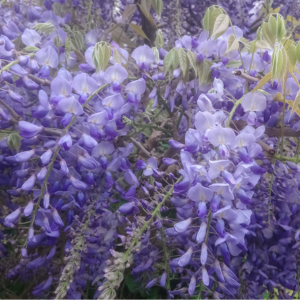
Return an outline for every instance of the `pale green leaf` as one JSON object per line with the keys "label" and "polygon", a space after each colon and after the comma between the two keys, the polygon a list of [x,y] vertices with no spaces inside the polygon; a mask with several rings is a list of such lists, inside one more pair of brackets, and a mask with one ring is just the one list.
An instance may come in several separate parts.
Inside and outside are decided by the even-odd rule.
{"label": "pale green leaf", "polygon": [[258,83],[255,88],[251,91],[252,93],[262,88],[265,84],[271,80],[271,71],[267,73]]}
{"label": "pale green leaf", "polygon": [[228,28],[230,22],[229,17],[228,15],[224,14],[220,14],[216,19],[213,27],[212,36],[213,37],[217,38],[223,34]]}
{"label": "pale green leaf", "polygon": [[290,61],[291,66],[295,67],[297,61],[296,52],[296,46],[294,45],[292,45],[288,48],[287,53],[289,59],[289,63]]}
{"label": "pale green leaf", "polygon": [[36,52],[41,49],[38,48],[33,46],[28,46],[24,48],[23,51],[30,53],[31,52]]}
{"label": "pale green leaf", "polygon": [[272,15],[270,15],[268,22],[268,26],[269,32],[276,40],[277,34],[277,22],[276,18]]}
{"label": "pale green leaf", "polygon": [[53,32],[57,30],[56,29],[54,25],[50,23],[40,23],[36,24],[33,28],[35,30],[40,33],[47,35],[49,35],[53,33]]}
{"label": "pale green leaf", "polygon": [[[113,28],[109,29],[112,31],[110,31],[112,35],[112,39],[120,45],[123,44],[129,45],[127,46],[131,47],[135,47],[135,45],[130,39],[121,27],[117,26],[113,26]],[[117,25],[119,25],[118,23]]]}
{"label": "pale green leaf", "polygon": [[244,37],[240,37],[242,38],[239,38],[239,43],[240,41],[243,45],[244,44],[245,47],[249,52],[251,47],[251,42],[245,38]]}
{"label": "pale green leaf", "polygon": [[242,64],[240,60],[231,60],[226,64],[226,68],[230,68],[231,67],[235,68],[239,68]]}
{"label": "pale green leaf", "polygon": [[291,113],[290,115],[291,115],[295,112],[298,107],[299,109],[300,99],[300,90],[299,90],[294,101]]}
{"label": "pale green leaf", "polygon": [[280,15],[278,15],[277,18],[277,31],[276,33],[278,42],[279,41],[281,41],[284,37],[286,33],[285,23],[284,18]]}
{"label": "pale green leaf", "polygon": [[155,62],[158,63],[159,61],[159,52],[157,48],[156,47],[152,47],[153,53],[154,51],[155,58]]}
{"label": "pale green leaf", "polygon": [[210,30],[210,20],[212,15],[213,7],[209,7],[206,11],[204,17],[202,21],[203,29],[207,31],[208,33]]}
{"label": "pale green leaf", "polygon": [[130,23],[130,27],[139,35],[144,38],[148,39],[149,40],[148,38],[140,26],[136,25],[137,24]]}
{"label": "pale green leaf", "polygon": [[169,72],[171,70],[175,54],[173,53],[175,53],[174,49],[171,49],[168,54],[164,57],[164,62],[163,66],[164,72],[165,73]]}
{"label": "pale green leaf", "polygon": [[195,53],[191,51],[188,50],[187,52],[187,56],[189,60],[189,61],[193,68],[195,72],[195,75],[197,78],[198,74],[198,68],[197,66],[199,63],[197,59],[197,57]]}
{"label": "pale green leaf", "polygon": [[160,28],[157,32],[155,43],[156,47],[158,48],[162,48],[164,44],[164,41],[162,29],[161,31]]}
{"label": "pale green leaf", "polygon": [[138,7],[134,4],[131,4],[130,6],[129,4],[123,12],[122,17],[122,22],[124,23],[128,23],[131,19],[135,12],[137,8]]}
{"label": "pale green leaf", "polygon": [[117,49],[114,49],[113,55],[113,59],[115,63],[122,64],[122,57],[120,53]]}
{"label": "pale green leaf", "polygon": [[267,96],[271,95],[267,92],[261,89],[258,89],[257,91]]}
{"label": "pale green leaf", "polygon": [[182,72],[183,76],[184,77],[185,77],[187,72],[188,72],[189,68],[189,61],[186,53],[183,48],[179,48],[177,49],[177,53],[178,55],[180,68]]}
{"label": "pale green leaf", "polygon": [[152,6],[155,11],[159,17],[160,19],[163,9],[163,1],[161,0],[152,0]]}
{"label": "pale green leaf", "polygon": [[276,39],[276,35],[273,35],[270,33],[268,23],[264,22],[263,21],[262,27],[261,25],[262,29],[263,36],[272,47],[274,46]]}
{"label": "pale green leaf", "polygon": [[21,145],[21,140],[20,135],[16,132],[12,132],[12,133],[8,135],[7,140],[7,144],[11,151],[17,150],[15,151],[19,152]]}
{"label": "pale green leaf", "polygon": [[286,83],[288,78],[289,72],[289,66],[290,64],[288,56],[286,51],[283,47],[282,49],[282,54],[283,58],[282,69],[280,74],[280,78],[282,81],[282,88],[284,93],[286,93]]}
{"label": "pale green leaf", "polygon": [[223,13],[222,9],[218,7],[219,8],[217,8],[213,6],[212,9],[212,10],[209,21],[209,34],[211,38],[213,32],[214,26],[216,20],[219,15],[223,14]]}
{"label": "pale green leaf", "polygon": [[226,53],[228,53],[232,51],[238,50],[239,48],[239,43],[237,39],[232,35],[230,35],[227,41],[227,48]]}
{"label": "pale green leaf", "polygon": [[296,47],[296,57],[298,62],[300,63],[300,43],[298,43],[298,45]]}
{"label": "pale green leaf", "polygon": [[257,48],[266,49],[272,49],[272,48],[269,43],[265,40],[259,40],[257,41],[256,42],[256,46]]}
{"label": "pale green leaf", "polygon": [[9,135],[9,133],[4,132],[0,132],[0,141],[1,141]]}
{"label": "pale green leaf", "polygon": [[[148,2],[146,1],[142,2],[142,4],[138,4],[143,14],[153,26],[156,26],[155,22],[150,12],[150,7],[148,11],[148,8],[147,4]],[[151,4],[150,5],[151,7]]]}
{"label": "pale green leaf", "polygon": [[280,48],[280,46],[276,46],[274,52],[273,50],[272,59],[271,72],[272,76],[272,80],[276,79],[280,81],[280,80],[282,77],[284,70],[284,56],[283,51],[285,51],[285,49],[284,48]]}

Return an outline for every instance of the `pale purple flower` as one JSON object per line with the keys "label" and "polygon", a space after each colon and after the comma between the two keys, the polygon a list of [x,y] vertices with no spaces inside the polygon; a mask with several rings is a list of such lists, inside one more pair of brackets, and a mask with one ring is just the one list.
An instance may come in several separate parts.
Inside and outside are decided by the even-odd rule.
{"label": "pale purple flower", "polygon": [[21,187],[22,190],[27,191],[31,191],[35,184],[36,179],[36,175],[34,174],[33,174],[29,177],[30,178],[26,180]]}
{"label": "pale purple flower", "polygon": [[133,52],[131,56],[135,59],[136,62],[142,70],[148,70],[149,68],[150,63],[154,63],[155,61],[155,56],[153,51],[148,45],[144,45],[136,48]]}
{"label": "pale purple flower", "polygon": [[43,48],[35,53],[35,59],[39,65],[44,65],[48,66],[52,68],[56,68],[58,65],[58,55],[54,48],[50,46],[45,47],[47,48]]}
{"label": "pale purple flower", "polygon": [[189,189],[188,193],[188,197],[192,200],[196,202],[200,202],[201,201],[205,202],[209,202],[213,196],[213,192],[209,189],[204,187],[199,183],[197,183],[197,184]]}
{"label": "pale purple flower", "polygon": [[207,261],[208,252],[207,248],[207,244],[205,242],[202,244],[201,251],[200,260],[202,265],[205,265]]}
{"label": "pale purple flower", "polygon": [[26,215],[26,217],[30,216],[33,210],[34,205],[33,201],[29,201],[25,208],[24,209],[23,213],[25,217]]}
{"label": "pale purple flower", "polygon": [[151,176],[157,169],[157,162],[155,158],[153,157],[152,157],[148,159],[146,163],[146,168],[143,170],[143,174],[146,176]]}
{"label": "pale purple flower", "polygon": [[21,39],[24,45],[29,46],[31,46],[36,47],[36,46],[39,42],[40,44],[41,38],[40,34],[35,31],[36,30],[26,28],[23,33],[21,37]]}
{"label": "pale purple flower", "polygon": [[180,222],[174,225],[175,230],[180,233],[185,232],[188,228],[190,225],[192,221],[192,218],[187,218],[189,219]]}
{"label": "pale purple flower", "polygon": [[21,213],[21,208],[19,208],[13,212],[7,216],[6,215],[5,222],[6,223],[11,223],[11,224],[16,222],[18,219]]}
{"label": "pale purple flower", "polygon": [[65,98],[60,101],[59,100],[58,106],[61,111],[65,113],[69,113],[78,116],[83,114],[83,109],[81,104],[73,97],[68,97],[70,98]]}
{"label": "pale purple flower", "polygon": [[180,258],[178,262],[178,265],[181,267],[183,267],[187,265],[190,261],[191,257],[193,253],[193,249],[191,246]]}
{"label": "pale purple flower", "polygon": [[33,137],[43,130],[43,127],[39,127],[39,126],[33,124],[26,121],[19,121],[20,135],[25,138],[31,138]]}
{"label": "pale purple flower", "polygon": [[204,220],[201,224],[198,232],[196,238],[197,243],[199,244],[204,240],[206,233],[207,228],[207,224]]}

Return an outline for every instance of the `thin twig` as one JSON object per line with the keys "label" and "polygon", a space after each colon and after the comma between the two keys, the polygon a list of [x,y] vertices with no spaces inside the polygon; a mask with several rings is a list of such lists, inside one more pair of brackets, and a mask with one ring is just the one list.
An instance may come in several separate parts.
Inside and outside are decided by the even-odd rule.
{"label": "thin twig", "polygon": [[51,86],[51,82],[49,80],[40,78],[32,74],[28,74],[27,76],[33,81],[38,84],[42,86]]}
{"label": "thin twig", "polygon": [[135,138],[130,137],[131,142],[144,154],[147,158],[150,158],[151,156],[151,154],[146,150],[142,144],[134,139]]}
{"label": "thin twig", "polygon": [[13,118],[13,122],[16,123],[22,118],[16,113],[12,107],[11,107],[1,99],[0,100],[0,104],[4,106],[10,113]]}
{"label": "thin twig", "polygon": [[245,79],[249,81],[253,81],[257,82],[261,80],[261,77],[253,77],[239,70],[236,70],[232,72],[233,75],[238,76]]}

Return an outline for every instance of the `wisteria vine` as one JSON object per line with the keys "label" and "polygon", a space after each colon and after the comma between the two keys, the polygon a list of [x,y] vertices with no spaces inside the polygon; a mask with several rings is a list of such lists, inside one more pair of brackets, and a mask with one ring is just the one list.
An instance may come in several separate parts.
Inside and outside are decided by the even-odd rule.
{"label": "wisteria vine", "polygon": [[[226,10],[232,4],[208,6],[193,36],[181,34],[186,30],[179,14],[172,16],[176,21],[176,35],[166,36],[169,30],[157,28],[169,18],[163,7],[170,7],[169,1],[64,1],[45,0],[42,5],[33,1],[1,1],[0,49],[0,224],[1,284],[3,297],[73,299],[109,299],[131,297],[173,298],[290,299],[299,297],[300,221],[299,217],[300,179],[299,159],[300,149],[300,85],[299,80],[300,44],[293,40],[298,23],[291,29],[270,1],[256,3],[249,14],[251,22],[240,28],[241,20],[235,16],[231,19]],[[192,10],[193,1],[176,1],[176,10]],[[6,287],[13,282],[24,284],[23,292],[15,293]],[[253,24],[253,17],[260,14],[259,24]]]}

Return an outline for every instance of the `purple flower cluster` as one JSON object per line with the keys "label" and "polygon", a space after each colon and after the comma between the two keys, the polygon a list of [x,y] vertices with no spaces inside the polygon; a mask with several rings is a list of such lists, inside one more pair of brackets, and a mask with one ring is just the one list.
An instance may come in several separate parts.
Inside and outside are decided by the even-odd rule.
{"label": "purple flower cluster", "polygon": [[[260,298],[264,296],[288,298],[299,290],[299,267],[300,221],[298,217],[300,183],[299,154],[300,150],[299,133],[300,121],[298,64],[290,68],[285,79],[264,80],[273,74],[276,50],[259,36],[254,47],[244,37],[245,31],[234,25],[212,38],[212,33],[205,30],[195,37],[185,35],[175,42],[175,48],[169,51],[158,45],[152,48],[145,44],[129,51],[120,31],[117,40],[111,32],[120,30],[107,26],[113,15],[112,1],[45,1],[42,7],[11,1],[1,9],[0,65],[0,151],[1,219],[0,250],[1,258],[9,263],[0,265],[7,279],[30,283],[31,297],[79,299],[87,296],[92,286],[95,299],[116,298],[126,273],[130,272],[146,293],[155,286],[165,287],[168,298],[206,297],[217,298]],[[233,38],[239,47],[229,52]],[[139,22],[137,10],[132,17],[135,22]],[[15,248],[13,255],[6,249]]]}

